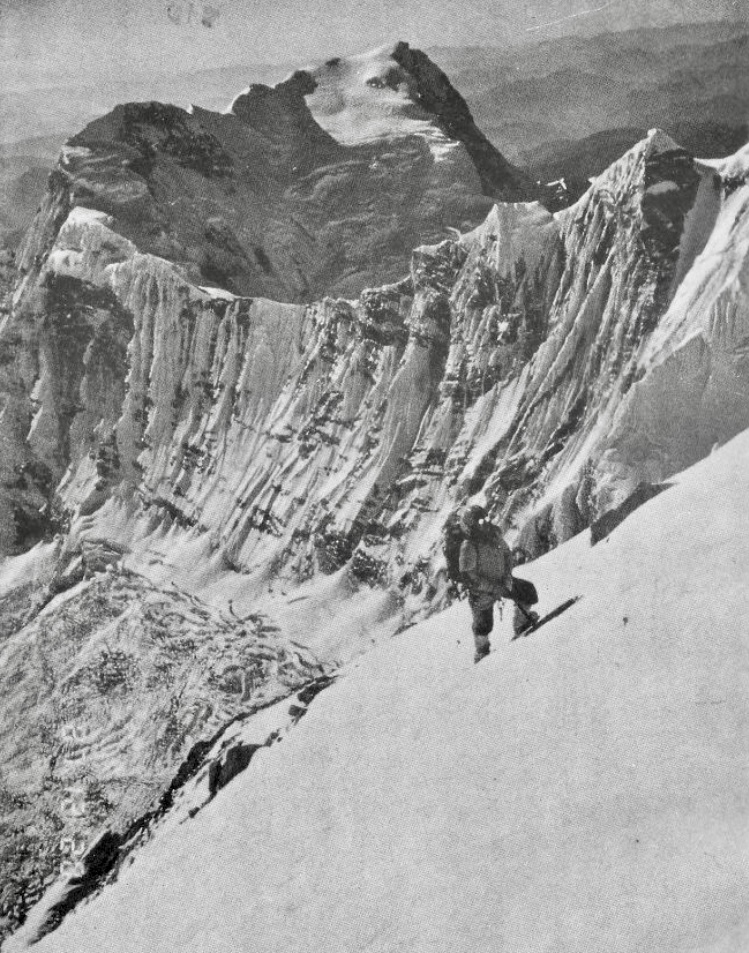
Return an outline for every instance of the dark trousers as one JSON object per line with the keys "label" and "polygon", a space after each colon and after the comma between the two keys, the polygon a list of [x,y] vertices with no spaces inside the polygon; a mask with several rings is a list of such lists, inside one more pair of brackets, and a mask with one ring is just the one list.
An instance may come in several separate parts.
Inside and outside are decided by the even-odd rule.
{"label": "dark trousers", "polygon": [[[468,600],[472,615],[472,628],[476,649],[480,651],[489,648],[489,636],[493,629],[494,617],[494,606],[495,598],[485,593],[469,593]],[[531,624],[534,614],[531,613],[530,606],[517,602],[515,606],[513,625],[514,631],[518,633],[526,629]]]}
{"label": "dark trousers", "polygon": [[491,632],[493,628],[493,603],[488,605],[482,605],[480,600],[475,600],[469,596],[469,603],[472,613],[472,631],[475,636],[488,636]]}
{"label": "dark trousers", "polygon": [[467,596],[472,615],[472,630],[477,651],[487,650],[489,646],[489,635],[493,628],[493,610],[495,599],[492,595],[484,593],[471,593]]}

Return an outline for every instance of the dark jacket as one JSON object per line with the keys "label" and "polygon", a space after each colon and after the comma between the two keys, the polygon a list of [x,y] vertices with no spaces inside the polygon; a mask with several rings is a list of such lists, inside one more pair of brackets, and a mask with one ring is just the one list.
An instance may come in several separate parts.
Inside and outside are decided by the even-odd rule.
{"label": "dark jacket", "polygon": [[493,595],[497,598],[510,595],[513,586],[512,573],[513,563],[511,551],[498,528],[490,524],[480,529],[473,537],[464,540],[461,546],[459,560],[460,571],[471,593]]}

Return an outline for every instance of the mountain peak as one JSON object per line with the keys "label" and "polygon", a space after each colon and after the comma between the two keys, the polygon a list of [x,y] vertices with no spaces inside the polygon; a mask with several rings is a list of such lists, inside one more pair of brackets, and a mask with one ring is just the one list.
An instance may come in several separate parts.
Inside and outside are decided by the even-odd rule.
{"label": "mountain peak", "polygon": [[660,128],[651,128],[642,143],[647,158],[656,155],[676,151],[682,151],[682,147]]}
{"label": "mountain peak", "polygon": [[[119,230],[143,252],[185,265],[200,286],[219,287],[233,293],[288,301],[314,300],[324,294],[354,296],[366,287],[399,280],[407,273],[412,248],[440,241],[448,227],[466,231],[478,226],[496,200],[526,200],[537,197],[535,184],[507,162],[476,127],[466,103],[426,55],[399,41],[394,46],[296,71],[276,85],[252,84],[222,113],[196,107],[189,111],[155,102],[123,104],[93,122],[71,140],[53,181],[53,189],[21,257],[26,268],[37,268],[39,230],[49,230],[42,244],[49,249],[69,209],[77,204],[115,216]],[[196,209],[210,207],[204,218]]]}
{"label": "mountain peak", "polygon": [[569,214],[576,216],[579,210],[599,200],[618,218],[639,209],[638,228],[642,226],[650,237],[656,240],[661,252],[666,249],[670,255],[677,252],[685,216],[692,206],[700,177],[694,158],[661,129],[650,129],[648,134],[592,182],[592,189],[578,201]]}
{"label": "mountain peak", "polygon": [[394,138],[413,136],[426,140],[434,156],[438,159],[462,145],[468,152],[486,194],[509,200],[527,199],[536,193],[533,184],[523,173],[508,162],[477,127],[466,102],[444,73],[426,54],[403,41],[354,56],[333,58],[306,73],[314,83],[315,89],[306,99],[316,121],[337,141],[346,145],[359,145]]}

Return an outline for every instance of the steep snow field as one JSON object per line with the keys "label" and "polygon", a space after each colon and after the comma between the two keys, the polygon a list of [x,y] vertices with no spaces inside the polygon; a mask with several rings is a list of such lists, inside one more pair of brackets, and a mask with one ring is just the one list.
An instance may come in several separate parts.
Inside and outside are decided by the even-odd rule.
{"label": "steep snow field", "polygon": [[547,609],[571,594],[584,596],[576,606],[530,638],[511,643],[508,617],[494,634],[494,653],[478,667],[473,666],[467,606],[459,604],[359,658],[313,702],[308,715],[282,741],[260,752],[250,766],[190,822],[165,827],[103,894],[73,915],[39,945],[39,951],[150,951],[162,953],[269,951],[466,951],[626,951],[735,953],[749,944],[749,734],[747,730],[749,566],[748,431],[682,475],[593,549],[586,532],[527,568]]}

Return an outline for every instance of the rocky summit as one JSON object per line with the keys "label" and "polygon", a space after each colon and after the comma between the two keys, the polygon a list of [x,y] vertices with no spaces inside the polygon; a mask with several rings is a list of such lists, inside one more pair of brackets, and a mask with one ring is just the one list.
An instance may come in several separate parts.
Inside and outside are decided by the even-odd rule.
{"label": "rocky summit", "polygon": [[0,543],[8,558],[0,577],[2,720],[3,798],[12,819],[0,832],[0,853],[26,858],[6,876],[0,911],[7,929],[17,926],[71,852],[80,859],[106,830],[114,853],[174,782],[195,771],[227,725],[329,674],[339,661],[450,601],[438,539],[448,512],[469,499],[483,502],[514,543],[520,560],[535,557],[654,493],[670,478],[749,425],[748,303],[749,151],[718,161],[697,160],[656,129],[599,176],[575,205],[553,214],[477,129],[462,98],[424,54],[400,45],[297,73],[276,87],[252,86],[222,115],[149,103],[120,106],[70,140],[49,180],[48,193],[22,247],[14,290],[0,329]]}

